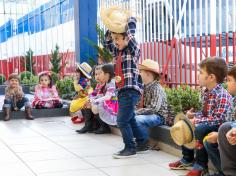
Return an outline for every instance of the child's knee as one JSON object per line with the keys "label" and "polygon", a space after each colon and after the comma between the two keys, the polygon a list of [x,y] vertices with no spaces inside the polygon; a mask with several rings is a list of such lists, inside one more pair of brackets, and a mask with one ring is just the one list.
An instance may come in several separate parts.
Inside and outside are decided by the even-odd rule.
{"label": "child's knee", "polygon": [[12,100],[8,98],[9,99],[4,99],[4,104],[11,104],[12,102]]}

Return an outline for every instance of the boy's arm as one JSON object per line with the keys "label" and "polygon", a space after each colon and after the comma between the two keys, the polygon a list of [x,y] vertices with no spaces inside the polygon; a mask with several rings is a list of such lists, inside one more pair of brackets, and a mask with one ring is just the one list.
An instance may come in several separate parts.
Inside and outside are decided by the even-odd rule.
{"label": "boy's arm", "polygon": [[116,46],[115,45],[113,42],[111,35],[111,31],[107,30],[105,34],[105,38],[103,42],[102,40],[102,43],[103,47],[107,49],[112,55],[114,58],[115,50]]}
{"label": "boy's arm", "polygon": [[134,55],[139,55],[139,47],[137,42],[135,38],[136,24],[137,20],[133,17],[130,17],[128,20],[127,28],[127,32],[125,33],[127,33],[128,41],[128,46],[133,56]]}
{"label": "boy's arm", "polygon": [[[226,118],[227,112],[229,110],[230,106],[228,102],[229,101],[226,96],[222,94],[216,99],[218,99],[216,103],[217,103],[217,105],[214,109],[212,114],[209,114],[208,117],[204,117],[202,113],[196,113],[196,117],[194,119],[194,123],[197,124],[206,122],[208,123],[216,121],[220,122],[224,122]],[[213,106],[212,103],[211,106]]]}
{"label": "boy's arm", "polygon": [[157,91],[152,92],[152,96],[151,103],[144,108],[142,108],[136,111],[137,116],[138,115],[143,115],[141,114],[146,115],[154,114],[158,111],[159,111],[160,108],[163,102],[164,96],[161,92],[157,90]]}

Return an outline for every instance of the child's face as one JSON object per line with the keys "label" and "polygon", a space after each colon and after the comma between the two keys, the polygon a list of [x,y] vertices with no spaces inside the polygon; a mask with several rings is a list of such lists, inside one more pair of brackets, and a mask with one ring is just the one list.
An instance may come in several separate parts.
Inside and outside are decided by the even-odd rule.
{"label": "child's face", "polygon": [[19,80],[18,79],[14,79],[14,78],[10,80],[9,79],[9,83],[10,87],[15,88],[19,86]]}
{"label": "child's face", "polygon": [[233,76],[229,76],[228,74],[227,79],[227,88],[228,92],[232,95],[236,95],[236,81]]}
{"label": "child's face", "polygon": [[50,83],[50,81],[49,77],[45,75],[46,76],[42,76],[40,79],[40,85],[44,87],[48,87]]}
{"label": "child's face", "polygon": [[98,59],[98,65],[102,65],[104,63],[102,58],[99,56]]}
{"label": "child's face", "polygon": [[128,46],[128,42],[127,37],[125,37],[121,34],[116,34],[112,33],[111,35],[114,43],[115,43],[116,47],[120,50],[122,50],[126,47]]}
{"label": "child's face", "polygon": [[200,68],[199,70],[198,77],[199,85],[205,87],[207,87],[210,83],[215,82],[216,82],[216,80],[215,75],[211,74],[208,74],[205,68]]}
{"label": "child's face", "polygon": [[139,70],[140,74],[141,77],[144,84],[146,84],[148,79],[148,72],[144,70]]}
{"label": "child's face", "polygon": [[100,69],[99,79],[101,83],[107,83],[109,79],[109,74],[107,73],[105,73],[101,70]]}
{"label": "child's face", "polygon": [[96,69],[95,72],[95,80],[98,82],[100,82],[100,72],[101,70],[100,69]]}
{"label": "child's face", "polygon": [[76,72],[76,77],[78,81],[81,77],[81,73],[80,72]]}

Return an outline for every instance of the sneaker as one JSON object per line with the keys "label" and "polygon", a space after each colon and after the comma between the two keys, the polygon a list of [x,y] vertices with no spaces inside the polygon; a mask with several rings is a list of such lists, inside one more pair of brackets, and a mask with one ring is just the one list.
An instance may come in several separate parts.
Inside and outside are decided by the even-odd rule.
{"label": "sneaker", "polygon": [[114,154],[113,153],[113,158],[117,159],[121,159],[126,158],[136,157],[137,155],[135,150],[125,149],[124,149],[120,151]]}
{"label": "sneaker", "polygon": [[136,152],[139,154],[144,154],[149,152],[149,148],[148,143],[145,143],[141,145],[137,145],[136,148]]}
{"label": "sneaker", "polygon": [[169,168],[175,170],[187,170],[189,169],[187,168],[192,166],[192,163],[191,162],[185,163],[181,162],[181,160],[175,162],[169,163]]}
{"label": "sneaker", "polygon": [[194,169],[190,171],[185,175],[188,176],[204,176],[207,172],[207,170],[198,170]]}

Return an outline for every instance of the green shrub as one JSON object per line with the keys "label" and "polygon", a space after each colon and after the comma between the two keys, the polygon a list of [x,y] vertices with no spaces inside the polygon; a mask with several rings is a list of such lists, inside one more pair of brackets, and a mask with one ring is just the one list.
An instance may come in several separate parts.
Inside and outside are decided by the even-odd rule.
{"label": "green shrub", "polygon": [[57,89],[61,98],[64,99],[73,99],[73,97],[75,94],[76,93],[74,87],[73,82],[73,78],[71,77],[65,77],[62,79],[57,81],[56,84]]}
{"label": "green shrub", "polygon": [[25,71],[23,72],[20,73],[20,78],[21,84],[23,80],[26,79],[30,80],[30,78],[34,75],[32,73],[28,71]]}
{"label": "green shrub", "polygon": [[32,76],[28,79],[27,77],[23,77],[23,80],[21,80],[21,84],[30,85],[34,85],[38,84],[38,76],[30,75]]}
{"label": "green shrub", "polygon": [[53,72],[51,72],[51,76],[54,84],[55,83],[59,80],[59,75],[57,73]]}
{"label": "green shrub", "polygon": [[5,75],[1,74],[0,75],[0,84],[3,84],[6,80],[6,79]]}
{"label": "green shrub", "polygon": [[166,91],[168,103],[169,103],[176,114],[180,112],[185,112],[193,107],[195,111],[196,111],[200,110],[201,106],[202,106],[200,101],[201,97],[200,91],[193,89],[189,86],[180,86],[179,88],[173,89],[167,88]]}

